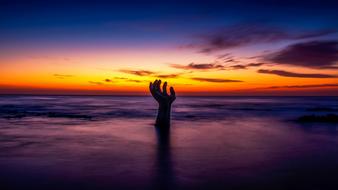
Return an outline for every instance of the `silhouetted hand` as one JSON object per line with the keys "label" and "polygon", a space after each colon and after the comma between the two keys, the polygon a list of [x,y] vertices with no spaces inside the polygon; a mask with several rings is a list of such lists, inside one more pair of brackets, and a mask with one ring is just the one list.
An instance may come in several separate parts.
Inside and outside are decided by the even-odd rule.
{"label": "silhouetted hand", "polygon": [[153,84],[151,81],[149,87],[152,95],[159,104],[172,104],[172,103],[176,98],[175,92],[173,87],[170,87],[170,96],[167,92],[167,82],[164,82],[163,87],[163,91],[161,91],[161,80],[155,80]]}
{"label": "silhouetted hand", "polygon": [[164,82],[162,90],[161,89],[161,80],[155,80],[154,83],[150,82],[149,88],[152,95],[159,105],[158,113],[155,126],[169,127],[170,125],[170,118],[171,106],[174,101],[176,98],[175,92],[173,87],[170,87],[170,96],[167,92],[167,82]]}

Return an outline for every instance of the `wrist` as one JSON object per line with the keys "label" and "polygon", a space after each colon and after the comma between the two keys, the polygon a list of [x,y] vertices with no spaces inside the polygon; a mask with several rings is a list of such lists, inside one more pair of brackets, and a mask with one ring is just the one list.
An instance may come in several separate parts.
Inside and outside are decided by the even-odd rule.
{"label": "wrist", "polygon": [[159,110],[169,110],[171,107],[171,103],[159,103]]}

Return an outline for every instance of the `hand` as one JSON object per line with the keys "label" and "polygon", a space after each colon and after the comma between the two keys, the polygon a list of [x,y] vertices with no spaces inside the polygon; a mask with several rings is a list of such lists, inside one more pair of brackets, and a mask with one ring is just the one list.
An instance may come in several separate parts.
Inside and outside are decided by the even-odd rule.
{"label": "hand", "polygon": [[175,92],[173,87],[170,87],[170,96],[167,92],[167,82],[164,82],[163,86],[163,90],[161,92],[161,80],[155,80],[154,83],[150,82],[149,88],[152,95],[157,102],[161,105],[169,105],[169,107],[176,98]]}
{"label": "hand", "polygon": [[167,83],[166,81],[163,85],[163,89],[161,92],[161,80],[155,80],[154,83],[150,82],[149,88],[151,93],[154,98],[159,104],[159,106],[156,121],[155,126],[161,129],[168,129],[170,126],[170,122],[171,106],[174,101],[176,98],[175,92],[173,88],[174,87],[170,87],[170,96],[167,92]]}

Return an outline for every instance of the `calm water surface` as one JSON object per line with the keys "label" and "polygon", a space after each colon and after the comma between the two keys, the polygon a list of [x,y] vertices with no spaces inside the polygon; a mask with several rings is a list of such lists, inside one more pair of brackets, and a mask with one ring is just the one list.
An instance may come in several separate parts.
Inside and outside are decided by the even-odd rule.
{"label": "calm water surface", "polygon": [[210,189],[214,188],[225,189],[338,189],[338,125],[321,123],[300,123],[295,121],[299,116],[315,114],[317,115],[338,114],[338,97],[178,97],[173,107],[172,126],[169,136],[158,133],[153,127],[157,105],[151,97],[47,96],[0,96],[0,181],[1,189],[149,189]]}

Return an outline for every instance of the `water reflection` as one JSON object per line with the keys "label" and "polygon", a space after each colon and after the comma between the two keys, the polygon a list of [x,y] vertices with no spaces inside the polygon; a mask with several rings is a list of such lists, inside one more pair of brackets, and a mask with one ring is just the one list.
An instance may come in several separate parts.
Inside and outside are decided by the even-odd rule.
{"label": "water reflection", "polygon": [[[292,121],[294,117],[310,114],[324,114],[328,112],[337,114],[338,98],[226,98],[222,97],[216,98],[179,98],[175,104],[171,130],[155,129],[152,125],[156,116],[152,99],[144,97],[16,97],[0,98],[0,190],[5,185],[10,189],[49,189],[53,186],[57,189],[207,189],[277,189],[293,189],[331,189],[324,187],[338,186],[338,151],[337,124],[311,123],[302,124]],[[91,120],[81,116],[91,116]]]}
{"label": "water reflection", "polygon": [[173,170],[173,166],[171,154],[171,141],[170,128],[162,128],[156,127],[155,130],[157,138],[157,145],[155,172],[154,185],[154,189],[173,189],[175,186],[175,175]]}

